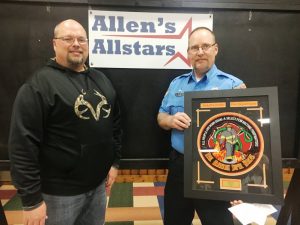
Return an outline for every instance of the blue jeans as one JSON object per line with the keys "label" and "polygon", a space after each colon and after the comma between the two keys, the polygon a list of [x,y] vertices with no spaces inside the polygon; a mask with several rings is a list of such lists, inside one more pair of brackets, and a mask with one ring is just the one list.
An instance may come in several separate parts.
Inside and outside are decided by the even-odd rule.
{"label": "blue jeans", "polygon": [[106,203],[105,180],[102,184],[95,189],[83,194],[78,195],[74,196],[58,196],[54,195],[42,194],[47,207],[47,214],[48,218],[46,221],[46,225],[103,225],[105,218]]}

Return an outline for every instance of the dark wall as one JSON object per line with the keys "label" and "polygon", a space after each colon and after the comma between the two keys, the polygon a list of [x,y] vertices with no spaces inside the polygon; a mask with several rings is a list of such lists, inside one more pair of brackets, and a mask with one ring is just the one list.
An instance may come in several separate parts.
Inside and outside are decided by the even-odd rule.
{"label": "dark wall", "polygon": [[[134,1],[141,4],[122,6],[112,5],[100,6],[93,3],[89,4],[76,4],[85,1],[73,1],[69,4],[52,1],[45,3],[38,1],[12,1],[0,2],[1,51],[0,60],[1,75],[0,80],[0,159],[8,159],[7,146],[11,109],[17,90],[32,73],[46,62],[53,54],[51,39],[54,26],[59,22],[65,19],[72,18],[81,22],[88,31],[88,9],[148,11],[153,12],[203,13],[212,12],[214,16],[214,28],[219,46],[219,54],[217,58],[217,64],[220,69],[240,77],[250,87],[278,86],[279,92],[280,123],[281,129],[282,154],[283,158],[291,158],[298,157],[298,138],[299,115],[300,55],[300,10],[281,11],[277,9],[249,9],[249,2],[241,1],[240,9],[214,6],[209,9],[207,4],[200,8],[201,4],[190,7],[179,7],[175,5],[171,8],[166,6],[156,7],[144,7],[142,3],[147,1]],[[161,101],[171,79],[187,71],[181,70],[120,69],[100,69],[110,78],[119,94],[123,115],[124,141],[123,145],[124,167],[152,168],[165,167],[165,161],[168,155],[170,139],[169,133],[159,128],[156,122],[156,116]],[[283,1],[274,1],[277,8]],[[225,5],[226,1],[219,1],[219,6]],[[300,3],[295,1],[290,1],[297,5],[296,10]],[[251,1],[258,4],[260,1]]]}

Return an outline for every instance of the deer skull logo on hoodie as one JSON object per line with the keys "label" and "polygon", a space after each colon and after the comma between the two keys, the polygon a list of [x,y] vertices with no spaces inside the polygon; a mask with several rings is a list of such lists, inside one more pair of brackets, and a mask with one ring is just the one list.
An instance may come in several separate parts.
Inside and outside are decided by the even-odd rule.
{"label": "deer skull logo on hoodie", "polygon": [[111,110],[111,106],[108,103],[105,96],[102,95],[97,91],[95,89],[93,94],[99,98],[100,102],[97,105],[95,110],[92,105],[89,101],[85,100],[85,97],[87,93],[83,90],[81,90],[81,94],[76,99],[74,107],[75,113],[78,117],[85,120],[90,119],[90,115],[89,117],[86,112],[89,111],[97,122],[98,120],[99,122],[100,116],[103,118],[108,118],[110,114]]}

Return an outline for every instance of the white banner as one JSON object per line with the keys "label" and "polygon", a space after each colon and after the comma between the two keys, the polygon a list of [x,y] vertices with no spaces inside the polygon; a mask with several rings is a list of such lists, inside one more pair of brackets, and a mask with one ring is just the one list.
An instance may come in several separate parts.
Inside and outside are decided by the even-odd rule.
{"label": "white banner", "polygon": [[128,68],[170,69],[187,69],[191,68],[187,58],[188,34],[195,28],[201,26],[212,29],[213,25],[213,14],[202,14],[158,13],[134,12],[108,11],[89,10],[89,63],[91,67]]}

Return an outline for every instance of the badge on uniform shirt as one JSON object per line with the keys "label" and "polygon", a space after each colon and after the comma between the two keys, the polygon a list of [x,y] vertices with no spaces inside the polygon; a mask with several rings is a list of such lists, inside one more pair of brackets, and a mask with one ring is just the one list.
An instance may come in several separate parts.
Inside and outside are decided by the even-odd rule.
{"label": "badge on uniform shirt", "polygon": [[180,89],[179,88],[178,92],[175,93],[176,98],[177,97],[181,97],[184,96],[184,92]]}

